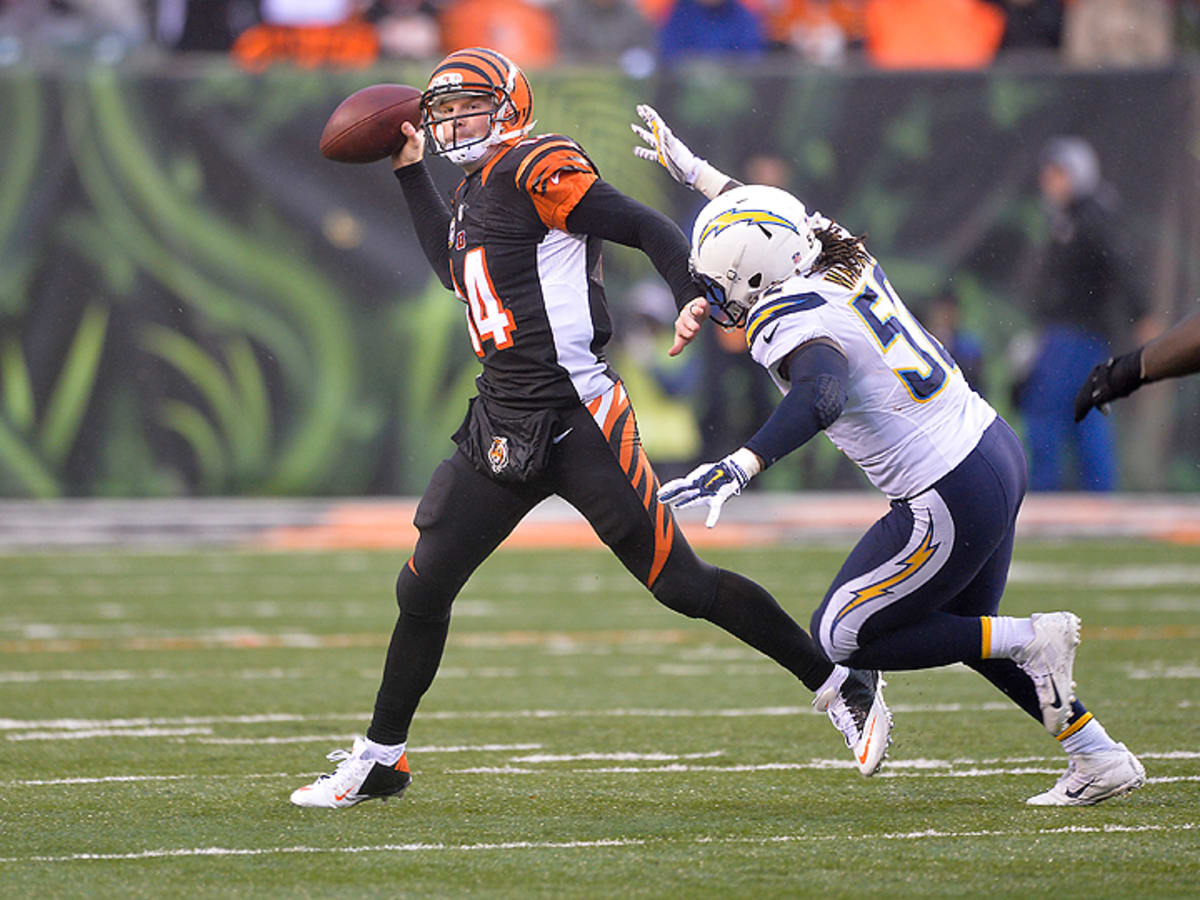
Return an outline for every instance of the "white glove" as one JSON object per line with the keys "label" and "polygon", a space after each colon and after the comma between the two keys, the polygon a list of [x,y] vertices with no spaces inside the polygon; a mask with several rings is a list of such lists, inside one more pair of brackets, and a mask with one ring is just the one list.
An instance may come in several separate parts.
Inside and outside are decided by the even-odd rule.
{"label": "white glove", "polygon": [[670,128],[654,109],[648,105],[638,104],[636,111],[650,129],[649,131],[635,123],[631,124],[632,130],[645,141],[648,147],[634,146],[633,153],[640,158],[660,163],[676,181],[689,187],[693,186],[700,167],[705,161],[694,155],[684,143],[674,136]]}
{"label": "white glove", "polygon": [[730,497],[740,494],[742,490],[761,469],[761,462],[755,453],[745,448],[741,448],[716,463],[704,463],[694,469],[686,476],[669,481],[661,487],[657,494],[659,501],[681,509],[704,503],[709,505],[709,512],[705,523],[708,528],[714,527],[719,518],[722,506]]}

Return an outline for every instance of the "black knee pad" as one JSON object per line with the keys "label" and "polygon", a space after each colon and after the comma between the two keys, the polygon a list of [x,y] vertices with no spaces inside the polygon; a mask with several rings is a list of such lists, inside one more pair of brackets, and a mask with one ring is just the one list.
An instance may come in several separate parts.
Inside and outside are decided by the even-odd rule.
{"label": "black knee pad", "polygon": [[449,619],[451,607],[457,592],[440,589],[415,574],[410,565],[405,565],[396,581],[396,592],[397,602],[402,614],[414,618],[429,621],[445,621]]}
{"label": "black knee pad", "polygon": [[720,569],[701,560],[692,553],[689,560],[669,560],[651,589],[656,599],[666,607],[691,618],[704,618],[711,608],[715,597]]}

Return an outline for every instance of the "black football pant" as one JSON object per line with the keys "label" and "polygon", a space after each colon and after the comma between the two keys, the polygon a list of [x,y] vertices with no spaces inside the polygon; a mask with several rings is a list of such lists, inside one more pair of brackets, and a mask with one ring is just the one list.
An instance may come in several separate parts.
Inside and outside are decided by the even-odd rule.
{"label": "black football pant", "polygon": [[388,745],[403,742],[420,698],[432,683],[444,649],[453,601],[470,576],[536,504],[555,493],[578,509],[631,573],[666,606],[687,616],[707,619],[778,662],[815,692],[832,671],[832,664],[809,636],[762,587],[741,576],[699,560],[675,522],[670,510],[656,499],[658,484],[640,444],[632,409],[620,383],[599,399],[562,412],[561,438],[554,446],[547,469],[534,482],[502,483],[478,471],[460,451],[439,464],[418,506],[414,522],[419,531],[419,542],[396,582],[399,616],[392,636],[368,738]]}

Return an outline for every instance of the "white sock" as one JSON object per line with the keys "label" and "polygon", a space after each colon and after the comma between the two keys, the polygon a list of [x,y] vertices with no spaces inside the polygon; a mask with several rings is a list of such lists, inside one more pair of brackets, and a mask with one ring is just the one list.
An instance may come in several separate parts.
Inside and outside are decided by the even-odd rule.
{"label": "white sock", "polygon": [[839,664],[834,664],[833,671],[817,690],[814,695],[818,696],[832,685],[840,685],[848,673],[848,668]]}
{"label": "white sock", "polygon": [[1088,713],[1086,722],[1077,730],[1071,731],[1070,726],[1067,730],[1071,732],[1067,737],[1059,737],[1060,744],[1068,754],[1081,753],[1093,753],[1113,749],[1116,745],[1099,721]]}
{"label": "white sock", "polygon": [[362,758],[374,760],[386,766],[394,766],[406,750],[406,743],[394,745],[385,745],[366,739]]}
{"label": "white sock", "polygon": [[1032,641],[1035,635],[1031,618],[1017,618],[1006,616],[982,617],[985,658],[1012,658],[1018,650]]}

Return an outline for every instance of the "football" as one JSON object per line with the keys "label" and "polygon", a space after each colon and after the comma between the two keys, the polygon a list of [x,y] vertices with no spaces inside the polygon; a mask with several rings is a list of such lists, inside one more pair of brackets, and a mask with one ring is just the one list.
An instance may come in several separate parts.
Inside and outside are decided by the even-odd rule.
{"label": "football", "polygon": [[422,92],[414,87],[398,84],[376,84],[362,89],[350,95],[335,108],[324,127],[319,144],[321,154],[332,161],[348,163],[367,163],[387,158],[407,140],[401,130],[402,123],[408,121],[418,128],[421,119],[420,102]]}

